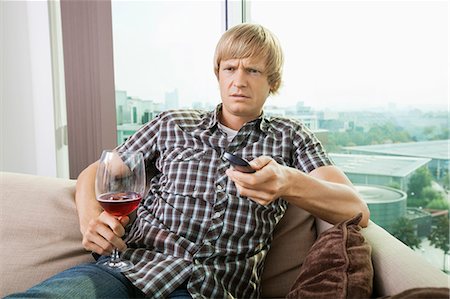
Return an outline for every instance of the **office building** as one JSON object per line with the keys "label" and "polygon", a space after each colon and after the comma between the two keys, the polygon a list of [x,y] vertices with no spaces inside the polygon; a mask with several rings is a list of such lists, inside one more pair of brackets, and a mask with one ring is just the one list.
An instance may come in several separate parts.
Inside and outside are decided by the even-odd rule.
{"label": "office building", "polygon": [[330,154],[331,158],[335,163],[349,178],[354,184],[380,185],[382,186],[395,187],[403,191],[407,191],[408,182],[411,176],[417,169],[426,165],[432,160],[428,158],[402,157],[398,156],[376,155],[339,154]]}
{"label": "office building", "polygon": [[442,178],[448,170],[450,157],[449,151],[450,139],[439,140],[416,142],[385,144],[361,146],[347,147],[343,148],[349,153],[356,154],[371,154],[395,156],[402,156],[423,158],[431,160],[428,167],[433,176],[438,179]]}

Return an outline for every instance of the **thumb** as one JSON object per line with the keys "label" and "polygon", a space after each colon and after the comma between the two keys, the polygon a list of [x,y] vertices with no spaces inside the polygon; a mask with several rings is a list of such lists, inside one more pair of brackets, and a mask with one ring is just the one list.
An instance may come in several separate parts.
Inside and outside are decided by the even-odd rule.
{"label": "thumb", "polygon": [[272,161],[272,158],[268,156],[261,156],[259,157],[258,157],[249,162],[252,168],[256,170],[260,170]]}

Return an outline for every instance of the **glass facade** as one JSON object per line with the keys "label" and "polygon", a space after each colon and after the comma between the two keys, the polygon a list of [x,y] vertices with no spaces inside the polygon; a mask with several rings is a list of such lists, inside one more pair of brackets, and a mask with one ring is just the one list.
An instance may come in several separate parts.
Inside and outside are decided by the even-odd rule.
{"label": "glass facade", "polygon": [[356,188],[369,207],[371,220],[392,233],[392,226],[399,218],[407,216],[407,197],[406,193],[396,189],[381,186],[367,185],[356,185]]}

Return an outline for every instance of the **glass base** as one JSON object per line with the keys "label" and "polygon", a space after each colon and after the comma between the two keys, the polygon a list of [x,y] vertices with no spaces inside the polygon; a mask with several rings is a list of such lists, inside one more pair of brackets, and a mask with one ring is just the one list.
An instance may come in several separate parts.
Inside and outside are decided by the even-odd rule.
{"label": "glass base", "polygon": [[109,260],[105,262],[101,264],[101,265],[105,266],[114,271],[119,272],[124,272],[129,270],[134,267],[134,264],[132,262],[124,260],[116,261]]}

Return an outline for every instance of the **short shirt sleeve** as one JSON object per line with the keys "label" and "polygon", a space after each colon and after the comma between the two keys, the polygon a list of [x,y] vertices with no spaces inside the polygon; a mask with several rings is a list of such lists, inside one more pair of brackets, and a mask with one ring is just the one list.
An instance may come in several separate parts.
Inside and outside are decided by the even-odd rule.
{"label": "short shirt sleeve", "polygon": [[322,166],[333,165],[332,161],[329,157],[320,141],[312,131],[302,124],[299,124],[295,130],[293,134],[294,157],[293,161],[294,163],[294,167],[301,170],[306,173],[313,171],[313,170]]}
{"label": "short shirt sleeve", "polygon": [[161,116],[159,115],[143,126],[131,136],[123,143],[116,148],[117,151],[122,152],[128,151],[137,152],[142,152],[145,161],[154,160],[158,154],[157,151],[157,143],[160,133],[161,120]]}

